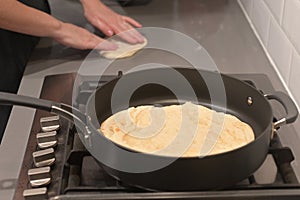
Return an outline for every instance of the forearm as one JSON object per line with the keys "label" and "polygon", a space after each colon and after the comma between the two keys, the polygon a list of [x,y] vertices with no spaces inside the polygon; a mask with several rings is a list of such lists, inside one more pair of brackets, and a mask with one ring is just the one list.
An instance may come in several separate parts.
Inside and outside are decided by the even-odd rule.
{"label": "forearm", "polygon": [[83,6],[89,6],[87,5],[93,6],[91,5],[99,4],[104,7],[107,7],[99,0],[79,0]]}
{"label": "forearm", "polygon": [[61,22],[48,14],[38,10],[25,5],[15,0],[0,0],[0,28],[1,28],[25,34],[43,37],[55,37],[61,27]]}

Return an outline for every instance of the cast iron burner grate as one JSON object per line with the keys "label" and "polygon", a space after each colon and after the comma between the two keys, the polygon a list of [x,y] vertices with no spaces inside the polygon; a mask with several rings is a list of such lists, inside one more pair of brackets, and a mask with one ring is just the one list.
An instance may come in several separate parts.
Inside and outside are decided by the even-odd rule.
{"label": "cast iron burner grate", "polygon": [[[93,158],[86,150],[82,144],[76,132],[74,130],[70,132],[69,139],[73,141],[72,148],[68,154],[67,161],[64,174],[68,180],[63,190],[64,194],[72,193],[93,192],[95,191],[100,192],[144,192],[143,190],[126,185],[126,184],[116,180],[108,175],[97,163]],[[269,184],[259,184],[253,174],[247,179],[230,188],[225,189],[224,191],[240,190],[267,189],[300,188],[299,183],[291,165],[291,163],[294,159],[292,151],[287,147],[282,147],[278,136],[276,134],[271,143],[269,154],[273,157],[278,170],[278,173],[274,182]]]}

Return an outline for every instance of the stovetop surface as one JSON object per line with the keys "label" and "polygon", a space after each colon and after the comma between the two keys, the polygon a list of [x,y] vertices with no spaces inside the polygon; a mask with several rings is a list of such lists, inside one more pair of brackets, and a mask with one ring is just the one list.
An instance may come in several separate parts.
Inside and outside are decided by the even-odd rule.
{"label": "stovetop surface", "polygon": [[[72,124],[66,120],[61,119],[62,126],[58,133],[58,144],[55,150],[56,163],[51,167],[52,183],[47,187],[49,199],[56,199],[64,200],[75,199],[179,199],[243,199],[247,198],[256,199],[299,199],[300,195],[300,185],[291,163],[294,158],[295,152],[292,152],[290,148],[283,148],[278,135],[272,140],[270,151],[265,162],[260,169],[247,179],[228,189],[215,191],[175,192],[154,192],[144,191],[127,185],[110,177],[84,148]],[[72,104],[71,100],[76,74],[63,74],[46,77],[41,94],[41,98],[62,102],[68,104]],[[38,149],[36,143],[35,135],[40,131],[39,119],[44,116],[49,116],[49,112],[37,111],[28,143],[14,199],[18,200],[23,198],[23,194],[24,189],[30,188],[28,181],[27,173],[28,169],[34,168],[32,157],[32,153]],[[265,93],[270,93],[275,91],[267,76],[262,74],[236,74],[232,75],[253,85],[261,90]],[[97,86],[97,77],[82,77],[82,85],[74,87],[84,89],[84,93],[80,99],[84,102],[88,95],[88,90]],[[108,76],[101,79],[104,82],[111,79],[115,76]],[[60,85],[64,85],[63,89]]]}

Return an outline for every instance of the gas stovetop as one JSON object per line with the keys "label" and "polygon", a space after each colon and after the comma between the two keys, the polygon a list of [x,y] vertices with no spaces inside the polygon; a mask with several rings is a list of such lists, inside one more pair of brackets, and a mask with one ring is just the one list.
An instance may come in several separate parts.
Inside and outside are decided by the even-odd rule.
{"label": "gas stovetop", "polygon": [[[81,142],[72,123],[64,119],[53,116],[46,112],[37,110],[28,143],[14,198],[15,200],[24,199],[54,199],[58,200],[101,199],[289,199],[300,199],[300,185],[295,170],[290,163],[294,162],[296,152],[292,151],[290,147],[283,147],[279,136],[276,134],[271,143],[266,161],[256,172],[245,180],[232,187],[223,190],[205,191],[181,192],[165,192],[161,191],[155,192],[146,191],[132,187],[109,176],[94,159],[84,147]],[[46,76],[40,98],[61,102],[68,104],[72,104],[72,94],[74,87],[77,94],[77,106],[81,109],[87,100],[88,97],[95,88],[116,76],[105,76],[101,78],[99,83],[97,77],[81,77],[80,82],[74,85],[76,74],[64,74],[60,75]],[[234,76],[256,87],[264,93],[275,91],[266,75],[258,74],[235,74]],[[293,133],[287,133],[285,130],[285,134],[295,134]]]}

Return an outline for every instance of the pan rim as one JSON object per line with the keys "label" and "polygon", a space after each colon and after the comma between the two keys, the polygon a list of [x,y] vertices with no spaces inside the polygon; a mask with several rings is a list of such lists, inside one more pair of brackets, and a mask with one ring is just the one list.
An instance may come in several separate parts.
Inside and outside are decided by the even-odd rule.
{"label": "pan rim", "polygon": [[[111,140],[104,135],[98,127],[97,129],[93,122],[92,124],[91,118],[87,114],[87,120],[89,125],[92,126],[93,130],[96,130],[97,135],[116,146],[125,150],[132,153],[137,153],[142,154],[146,156],[157,157],[167,159],[176,159],[184,160],[189,159],[187,160],[194,159],[212,159],[218,157],[222,157],[232,153],[237,152],[248,147],[256,142],[262,138],[266,134],[271,135],[271,133],[264,133],[272,127],[273,121],[273,111],[269,102],[267,98],[258,90],[254,86],[250,85],[245,82],[241,80],[226,74],[219,73],[223,80],[223,77],[236,81],[241,84],[249,88],[260,96],[265,102],[272,114],[268,117],[270,117],[268,125],[260,132],[263,132],[256,137],[255,136],[254,140],[247,144],[237,148],[227,151],[220,153],[210,155],[202,156],[179,157],[175,156],[161,155],[153,153],[144,152],[138,151],[134,149],[123,146]],[[98,91],[115,81],[117,81],[121,76],[117,76],[113,79],[105,83],[95,90],[93,92],[88,99],[86,106],[86,114],[90,103],[95,96]],[[217,72],[199,69],[191,68],[186,68],[174,67],[174,69],[178,71],[185,70],[201,71],[212,74],[216,74]],[[167,70],[164,68],[156,68],[152,69],[146,69],[132,72],[128,73],[122,74],[122,76],[130,75],[137,73],[145,72],[151,70],[160,70],[162,69]],[[271,138],[267,141],[271,142]],[[241,118],[236,117],[239,119]]]}

